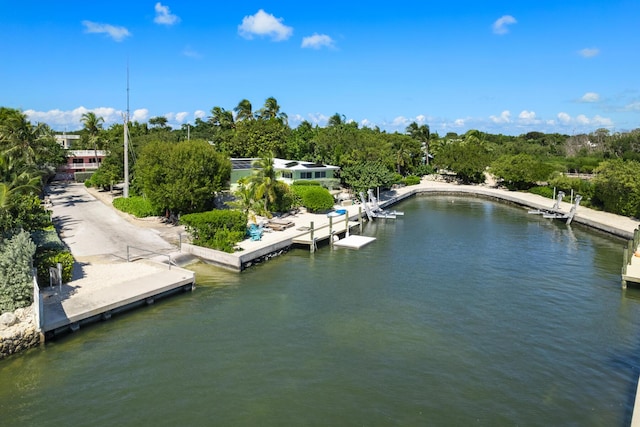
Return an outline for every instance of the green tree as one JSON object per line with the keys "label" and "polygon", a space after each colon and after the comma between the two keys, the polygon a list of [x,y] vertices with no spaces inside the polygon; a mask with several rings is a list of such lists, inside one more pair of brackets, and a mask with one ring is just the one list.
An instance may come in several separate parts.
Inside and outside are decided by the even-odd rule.
{"label": "green tree", "polygon": [[177,143],[159,142],[152,142],[143,147],[136,165],[135,178],[139,187],[156,208],[180,214],[204,211],[213,207],[215,193],[221,190],[230,178],[231,164],[226,156],[218,152],[208,142],[200,140],[190,140]]}
{"label": "green tree", "polygon": [[428,125],[419,125],[415,122],[413,122],[406,128],[406,132],[413,138],[420,142],[424,147],[425,164],[429,165],[430,145],[430,129]]}
{"label": "green tree", "polygon": [[344,168],[341,172],[341,177],[345,184],[350,187],[356,194],[362,191],[378,187],[387,188],[391,186],[395,180],[395,175],[380,161],[375,162],[360,162]]}
{"label": "green tree", "polygon": [[277,100],[273,97],[268,97],[265,101],[264,107],[258,111],[258,115],[260,119],[267,120],[273,120],[277,119],[286,125],[288,117],[285,113],[280,111],[281,108],[278,104]]}
{"label": "green tree", "polygon": [[532,156],[527,154],[519,154],[515,155],[504,155],[495,160],[491,166],[491,171],[495,176],[503,179],[508,188],[516,190],[526,190],[536,185],[536,182],[547,180],[553,170],[552,166],[538,160]]}
{"label": "green tree", "polygon": [[254,120],[254,114],[252,110],[252,105],[250,101],[246,99],[242,99],[234,109],[236,113],[236,120],[240,121],[245,120]]}
{"label": "green tree", "polygon": [[441,147],[435,160],[438,167],[456,172],[462,181],[468,183],[479,183],[484,182],[484,172],[491,162],[491,156],[487,149],[474,137],[467,141],[452,141],[446,144]]}
{"label": "green tree", "polygon": [[102,142],[101,133],[104,120],[102,117],[98,117],[94,112],[87,112],[82,115],[81,120],[84,128],[83,129],[84,134],[87,136],[90,146],[92,146],[94,150],[95,160],[96,164],[98,164],[98,158],[97,151],[99,146],[102,147]]}
{"label": "green tree", "polygon": [[604,161],[596,170],[597,175],[593,181],[594,189],[594,194],[592,202],[595,206],[599,206],[606,211],[620,215],[629,216],[640,217],[640,162],[634,161],[626,161],[618,159]]}
{"label": "green tree", "polygon": [[263,200],[263,213],[269,216],[268,204],[276,202],[276,194],[275,190],[276,180],[276,174],[274,164],[274,159],[272,153],[265,154],[259,159],[253,162],[253,172],[249,179],[249,184],[254,192],[255,200]]}

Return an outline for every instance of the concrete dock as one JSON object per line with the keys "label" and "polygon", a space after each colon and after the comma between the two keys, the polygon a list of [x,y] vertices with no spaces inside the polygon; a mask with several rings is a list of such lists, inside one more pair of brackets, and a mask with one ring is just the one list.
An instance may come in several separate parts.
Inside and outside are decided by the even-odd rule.
{"label": "concrete dock", "polygon": [[134,224],[110,205],[98,199],[83,184],[56,184],[49,189],[49,196],[52,203],[52,218],[64,243],[69,247],[75,259],[72,280],[59,286],[50,286],[39,284],[39,326],[46,340],[60,333],[77,330],[83,324],[110,318],[114,314],[141,305],[150,304],[156,299],[176,292],[192,290],[195,284],[195,273],[175,266],[175,260],[183,257],[176,246],[168,241],[154,228]]}
{"label": "concrete dock", "polygon": [[41,329],[47,339],[58,334],[79,329],[80,325],[110,318],[112,314],[127,310],[136,306],[152,304],[156,299],[173,293],[192,290],[195,285],[195,274],[188,270],[173,266],[169,269],[169,265],[147,260],[139,260],[134,262],[115,264],[97,264],[92,266],[92,275],[63,285],[44,288],[41,293],[43,311],[41,321]]}

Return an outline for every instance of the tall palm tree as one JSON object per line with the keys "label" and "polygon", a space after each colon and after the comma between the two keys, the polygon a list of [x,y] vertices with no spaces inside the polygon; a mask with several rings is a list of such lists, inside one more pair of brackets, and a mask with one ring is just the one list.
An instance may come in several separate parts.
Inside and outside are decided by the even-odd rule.
{"label": "tall palm tree", "polygon": [[273,97],[268,97],[265,101],[263,108],[259,112],[259,117],[266,120],[275,119],[279,119],[283,124],[287,124],[288,117],[285,113],[280,111],[281,107],[279,106],[277,100]]}
{"label": "tall palm tree", "polygon": [[421,142],[424,146],[425,150],[425,154],[426,164],[429,165],[430,138],[430,129],[428,125],[419,125],[415,122],[413,122],[406,128],[406,132],[413,138]]}
{"label": "tall palm tree", "polygon": [[276,199],[275,185],[276,181],[276,173],[274,163],[273,153],[266,153],[263,157],[253,162],[252,166],[254,170],[249,180],[256,199],[257,200],[263,199],[264,207],[264,212],[268,215],[268,204],[273,203]]}
{"label": "tall palm tree", "polygon": [[93,145],[94,149],[94,154],[95,158],[96,166],[98,165],[98,157],[97,152],[98,146],[101,142],[100,134],[104,121],[103,117],[99,117],[93,112],[87,112],[82,115],[81,120],[84,127],[84,131],[88,134],[89,138],[89,142]]}
{"label": "tall palm tree", "polygon": [[221,129],[226,130],[234,128],[235,125],[233,115],[231,111],[228,111],[221,107],[215,106],[211,111],[211,116],[209,119],[209,121],[212,125],[217,126]]}
{"label": "tall palm tree", "polygon": [[250,101],[246,99],[242,99],[234,109],[236,113],[236,120],[254,120],[254,115],[252,109],[252,105]]}
{"label": "tall palm tree", "polygon": [[27,194],[38,194],[41,189],[42,183],[40,171],[33,165],[27,164],[21,159],[17,159],[13,157],[6,151],[0,154],[0,208],[4,209],[12,206],[16,199],[16,196]]}
{"label": "tall palm tree", "polygon": [[28,121],[26,115],[17,110],[3,108],[2,120],[0,122],[0,149],[5,150],[8,155],[15,158],[20,157],[26,163],[32,165],[38,163],[40,157],[47,152],[47,144],[44,142],[45,138],[53,138],[51,129],[45,124],[40,123],[33,125]]}

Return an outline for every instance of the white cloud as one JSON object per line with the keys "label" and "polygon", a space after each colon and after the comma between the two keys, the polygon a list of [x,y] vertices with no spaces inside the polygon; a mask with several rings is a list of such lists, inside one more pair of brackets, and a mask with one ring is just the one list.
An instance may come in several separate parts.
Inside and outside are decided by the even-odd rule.
{"label": "white cloud", "polygon": [[376,127],[376,124],[365,118],[366,119],[362,119],[359,123],[361,127],[373,128]]}
{"label": "white cloud", "polygon": [[328,122],[329,116],[326,116],[321,113],[310,113],[308,114],[309,120],[312,124],[321,125],[325,124]]}
{"label": "white cloud", "polygon": [[399,116],[395,118],[394,118],[392,122],[391,121],[391,126],[396,127],[404,127],[408,126],[411,122],[411,120],[403,116]]}
{"label": "white cloud", "polygon": [[464,119],[459,118],[459,119],[454,120],[453,125],[455,127],[464,127],[466,123],[466,120]]}
{"label": "white cloud", "polygon": [[197,118],[203,119],[204,118],[208,115],[207,114],[204,110],[196,110],[194,113],[194,117]]}
{"label": "white cloud", "polygon": [[536,113],[532,111],[523,110],[518,116],[520,122],[524,124],[531,124],[539,122],[536,118]]}
{"label": "white cloud", "polygon": [[198,52],[190,47],[191,46],[187,46],[183,49],[182,54],[187,57],[197,59],[201,59],[202,55]]}
{"label": "white cloud", "polygon": [[46,111],[25,110],[24,113],[28,117],[29,121],[45,123],[52,127],[55,130],[67,130],[72,131],[82,129],[82,115],[88,112],[94,112],[98,117],[102,117],[107,125],[119,122],[123,122],[123,116],[124,112],[108,107],[101,107],[93,109],[88,109],[82,106],[69,111],[64,111],[57,109]]}
{"label": "white cloud", "polygon": [[155,9],[156,15],[153,21],[157,24],[170,26],[180,22],[180,18],[176,15],[172,14],[168,6],[164,6],[159,2],[155,4]]}
{"label": "white cloud", "polygon": [[509,15],[504,15],[498,19],[494,22],[492,27],[495,34],[503,35],[509,32],[508,26],[517,23],[517,20],[513,16]]}
{"label": "white cloud", "polygon": [[568,114],[564,112],[560,112],[557,116],[559,121],[564,124],[567,124],[571,122],[571,116]]}
{"label": "white cloud", "polygon": [[635,101],[637,102],[634,102],[627,104],[624,108],[625,111],[640,111],[640,101]]}
{"label": "white cloud", "polygon": [[609,127],[613,126],[613,121],[609,118],[602,117],[598,115],[595,115],[591,121],[592,125],[602,127]]}
{"label": "white cloud", "polygon": [[304,37],[302,41],[301,47],[306,48],[319,49],[323,47],[334,48],[334,40],[329,36],[324,34],[320,34],[314,33],[312,36]]}
{"label": "white cloud", "polygon": [[189,113],[187,112],[180,112],[175,115],[175,120],[179,123],[185,123],[185,119],[188,117]]}
{"label": "white cloud", "polygon": [[134,121],[143,122],[147,120],[149,115],[149,110],[147,109],[135,109],[133,113],[131,120]]}
{"label": "white cloud", "polygon": [[97,23],[87,20],[83,20],[82,24],[85,28],[85,33],[102,33],[106,34],[114,40],[118,42],[131,35],[129,31],[125,27],[121,27],[115,26],[108,24]]}
{"label": "white cloud", "polygon": [[416,123],[422,125],[420,124],[424,124],[427,118],[423,115],[417,115],[415,119]]}
{"label": "white cloud", "polygon": [[510,111],[506,110],[499,115],[501,116],[496,116],[490,115],[490,120],[494,123],[510,123],[511,121],[511,115]]}
{"label": "white cloud", "polygon": [[293,34],[293,28],[282,24],[283,18],[276,18],[271,14],[266,13],[264,10],[260,9],[255,15],[245,16],[242,21],[242,24],[238,26],[238,31],[241,36],[247,39],[252,39],[254,35],[261,36],[269,36],[275,41],[280,41],[288,39]]}
{"label": "white cloud", "polygon": [[589,103],[598,102],[600,99],[599,94],[598,94],[594,92],[588,92],[584,94],[580,100],[582,102]]}
{"label": "white cloud", "polygon": [[597,56],[600,52],[598,48],[584,48],[578,52],[581,56],[585,58],[589,58]]}
{"label": "white cloud", "polygon": [[575,120],[578,124],[583,125],[588,125],[590,122],[588,118],[585,115],[581,114],[577,116]]}

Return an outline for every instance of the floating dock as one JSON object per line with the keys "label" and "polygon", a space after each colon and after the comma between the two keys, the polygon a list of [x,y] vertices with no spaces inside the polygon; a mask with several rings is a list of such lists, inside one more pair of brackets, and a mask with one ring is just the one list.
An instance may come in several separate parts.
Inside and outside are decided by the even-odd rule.
{"label": "floating dock", "polygon": [[63,285],[44,288],[41,293],[39,302],[40,312],[40,328],[46,339],[52,338],[59,334],[78,330],[81,325],[107,319],[113,314],[143,305],[150,305],[157,299],[174,293],[193,290],[195,286],[195,272],[149,260],[140,260],[115,266],[111,263],[104,268],[126,270],[130,272],[127,278],[109,280],[109,274],[102,276],[102,280],[94,283],[85,283],[81,280],[73,281]]}
{"label": "floating dock", "polygon": [[339,240],[333,242],[333,247],[341,247],[353,249],[359,249],[364,246],[376,240],[376,238],[372,237],[357,235],[351,235],[343,238]]}

